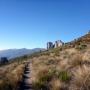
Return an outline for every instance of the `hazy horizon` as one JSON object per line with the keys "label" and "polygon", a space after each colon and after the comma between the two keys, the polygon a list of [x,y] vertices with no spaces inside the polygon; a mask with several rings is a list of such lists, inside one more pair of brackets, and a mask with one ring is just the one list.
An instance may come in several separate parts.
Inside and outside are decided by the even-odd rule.
{"label": "hazy horizon", "polygon": [[[9,50],[10,50],[17,49],[15,50],[20,49],[32,49],[41,48],[43,47],[41,47],[29,48],[25,47],[27,48],[20,47],[22,48],[8,48],[0,49],[0,51]],[[46,48],[45,46],[44,49]]]}
{"label": "hazy horizon", "polygon": [[0,0],[0,50],[10,49],[17,48],[17,49],[22,48],[31,48],[29,49],[36,48],[46,48],[46,44],[48,41],[52,41],[53,42],[57,40],[62,40],[63,42],[67,42],[79,37],[87,33],[90,29],[90,1],[88,0],[48,0],[8,0]]}

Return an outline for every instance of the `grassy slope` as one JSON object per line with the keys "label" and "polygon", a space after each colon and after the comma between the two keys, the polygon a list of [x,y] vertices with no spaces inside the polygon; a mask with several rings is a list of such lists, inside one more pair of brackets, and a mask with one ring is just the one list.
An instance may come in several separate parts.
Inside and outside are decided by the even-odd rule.
{"label": "grassy slope", "polygon": [[11,62],[9,64],[1,66],[0,69],[0,90],[17,90],[18,87],[21,80],[22,80],[22,76],[24,71],[24,68],[26,63],[22,60],[19,59],[21,58],[17,59],[15,60],[17,61]]}
{"label": "grassy slope", "polygon": [[85,45],[85,47],[78,45],[76,46],[78,47],[69,48],[65,49],[65,46],[62,50],[62,48],[53,49],[40,54],[41,55],[34,56],[32,60],[32,67],[33,65],[32,71],[32,75],[33,85],[35,90],[90,90],[90,49],[89,45],[87,48]]}
{"label": "grassy slope", "polygon": [[[0,67],[0,90],[17,90],[19,84],[18,83],[22,80],[22,76],[24,69],[25,64],[23,60],[30,59],[32,60],[32,79],[34,90],[90,90],[90,44],[86,45],[84,45],[88,42],[90,42],[90,40],[89,36],[86,36],[82,39],[75,42],[71,45],[66,45],[60,48],[58,48],[43,52],[33,54],[29,56],[25,56],[17,58],[9,64],[4,66]],[[81,42],[84,41],[84,43]],[[85,38],[87,37],[87,39]]]}
{"label": "grassy slope", "polygon": [[65,47],[61,48],[54,49],[47,51],[39,53],[34,54],[30,56],[26,57],[25,56],[17,59],[16,61],[10,63],[10,64],[0,67],[0,90],[17,90],[19,83],[22,79],[22,75],[24,70],[25,63],[23,63],[22,59],[28,58],[31,59],[32,57],[32,79],[34,90],[89,90],[90,88],[90,47],[86,47],[82,48],[78,46],[78,48],[69,48],[65,49]]}

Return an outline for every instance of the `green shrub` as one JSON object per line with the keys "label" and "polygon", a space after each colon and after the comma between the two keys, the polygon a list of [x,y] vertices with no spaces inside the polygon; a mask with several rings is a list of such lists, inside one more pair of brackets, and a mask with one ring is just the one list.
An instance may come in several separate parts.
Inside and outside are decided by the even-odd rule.
{"label": "green shrub", "polygon": [[51,78],[49,73],[48,75],[48,73],[44,75],[44,74],[45,73],[41,74],[40,78],[39,76],[37,83],[36,81],[33,86],[35,90],[48,90],[48,83]]}
{"label": "green shrub", "polygon": [[58,77],[61,81],[66,82],[70,80],[70,77],[66,71],[61,71],[63,72],[59,72]]}
{"label": "green shrub", "polygon": [[81,45],[76,46],[76,49],[81,50],[86,49],[87,45],[83,44],[79,44]]}
{"label": "green shrub", "polygon": [[48,70],[44,70],[39,72],[38,77],[38,81],[33,84],[34,89],[37,90],[49,90],[49,86],[48,85],[49,83],[52,79],[55,73],[55,70],[50,70],[52,69]]}

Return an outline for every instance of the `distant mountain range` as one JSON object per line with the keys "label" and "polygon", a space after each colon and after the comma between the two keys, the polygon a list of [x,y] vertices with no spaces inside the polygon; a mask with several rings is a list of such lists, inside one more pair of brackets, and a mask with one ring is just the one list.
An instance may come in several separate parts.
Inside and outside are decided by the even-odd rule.
{"label": "distant mountain range", "polygon": [[9,59],[21,56],[31,54],[35,52],[37,52],[45,50],[45,49],[40,48],[30,49],[23,48],[21,49],[10,49],[4,50],[0,50],[0,57],[7,57]]}

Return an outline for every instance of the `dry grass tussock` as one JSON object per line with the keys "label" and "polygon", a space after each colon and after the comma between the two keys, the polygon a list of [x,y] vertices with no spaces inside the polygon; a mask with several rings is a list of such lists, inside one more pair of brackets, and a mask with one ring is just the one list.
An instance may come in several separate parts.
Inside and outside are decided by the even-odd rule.
{"label": "dry grass tussock", "polygon": [[[89,64],[90,60],[90,50],[89,48],[85,48],[83,53],[83,50],[78,50],[74,48],[69,48],[71,49],[67,49],[60,51],[56,52],[58,51],[55,50],[55,55],[54,52],[52,49],[53,55],[47,55],[49,56],[42,54],[43,55],[36,58],[32,59],[33,60],[32,65],[32,69],[33,67],[32,71],[33,75],[32,77],[34,78],[33,83],[33,87],[34,85],[35,90],[90,90],[90,62]],[[57,54],[58,52],[58,55],[56,55]]]}
{"label": "dry grass tussock", "polygon": [[55,79],[51,79],[53,80],[49,83],[50,87],[51,90],[61,90],[64,86],[63,87],[64,83],[63,82],[56,78],[53,78]]}
{"label": "dry grass tussock", "polygon": [[17,63],[14,63],[10,64],[6,66],[0,68],[0,71],[3,71],[1,72],[0,73],[0,90],[17,90],[18,87],[20,82],[22,79],[22,75],[24,71],[25,64],[23,63],[19,64]]}
{"label": "dry grass tussock", "polygon": [[82,65],[84,66],[80,66],[74,71],[72,71],[73,75],[70,86],[69,90],[90,90],[90,66]]}

